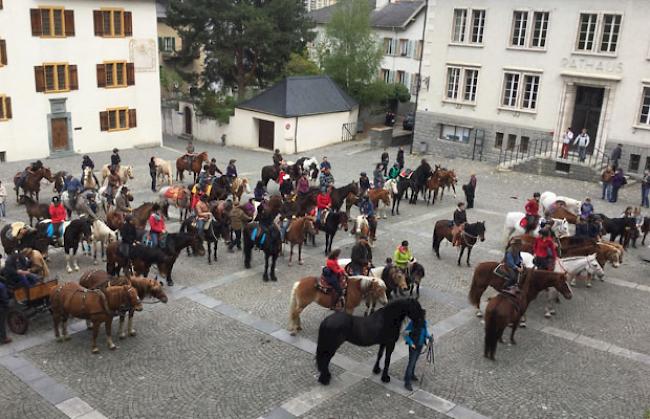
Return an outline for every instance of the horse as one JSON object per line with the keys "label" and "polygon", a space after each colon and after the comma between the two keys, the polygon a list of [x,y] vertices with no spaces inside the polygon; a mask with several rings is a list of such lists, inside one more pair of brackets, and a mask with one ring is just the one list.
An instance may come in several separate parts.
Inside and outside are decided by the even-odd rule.
{"label": "horse", "polygon": [[333,240],[338,230],[343,229],[346,233],[348,230],[348,217],[346,213],[341,211],[330,211],[324,221],[322,220],[318,225],[318,229],[325,232],[325,254],[329,254],[331,251]]}
{"label": "horse", "polygon": [[[643,222],[640,229],[643,236],[641,243],[642,245],[646,245],[645,244],[646,237],[650,231],[650,217],[644,217]],[[638,237],[634,237],[636,238],[633,238],[633,247],[636,247],[636,241]]]}
{"label": "horse", "polygon": [[[118,169],[118,173],[117,173],[121,180],[121,184],[124,185],[130,180],[134,179],[134,175],[133,166],[129,165],[121,165]],[[110,175],[110,164],[106,164],[101,168],[102,183],[106,182],[106,178]]]}
{"label": "horse", "polygon": [[318,380],[323,385],[329,384],[331,377],[329,370],[329,363],[342,343],[347,342],[360,346],[380,345],[376,362],[373,368],[373,373],[378,374],[382,371],[379,364],[385,350],[386,356],[381,380],[386,383],[390,381],[389,370],[391,355],[400,336],[400,329],[405,318],[409,317],[414,323],[414,335],[418,336],[425,319],[425,311],[416,299],[396,299],[367,317],[354,316],[344,312],[337,312],[324,319],[320,324],[318,337],[316,354],[317,366],[320,373]]}
{"label": "horse", "polygon": [[165,186],[159,189],[159,202],[165,218],[169,219],[169,206],[174,205],[179,211],[179,220],[182,221],[186,219],[190,211],[191,197],[191,193],[189,189],[183,186]]}
{"label": "horse", "polygon": [[[53,288],[50,294],[50,308],[53,318],[55,337],[60,342],[70,339],[67,330],[67,319],[71,317],[86,319],[91,321],[93,330],[92,345],[92,354],[100,353],[96,343],[98,333],[101,323],[105,324],[108,348],[112,350],[117,349],[112,340],[112,320],[116,312],[121,313],[132,310],[142,311],[143,306],[135,288],[129,285],[106,287],[105,291],[95,290],[89,290],[74,282],[69,282]],[[58,326],[61,325],[61,334]]]}
{"label": "horse", "polygon": [[307,234],[314,236],[318,234],[318,231],[315,227],[313,219],[307,216],[292,219],[285,235],[285,242],[290,243],[290,255],[288,263],[288,266],[292,266],[292,261],[294,246],[298,244],[298,264],[303,265],[302,256],[302,247]]}
{"label": "horse", "polygon": [[376,236],[376,227],[371,229],[370,223],[365,215],[358,215],[355,219],[353,230],[355,237],[357,241],[363,237],[367,237],[370,245],[372,246],[375,240]]}
{"label": "horse", "polygon": [[34,198],[35,195],[35,201],[39,202],[40,182],[44,178],[50,182],[54,181],[52,174],[49,168],[45,167],[42,167],[33,172],[28,170],[25,178],[21,185],[19,186],[21,180],[22,172],[16,173],[13,179],[14,183],[14,189],[16,193],[16,202],[18,202],[20,189],[22,189],[24,194]]}
{"label": "horse", "polygon": [[419,292],[421,281],[425,275],[425,271],[423,265],[422,265],[416,261],[409,263],[407,270],[409,274],[407,278],[409,285],[410,296],[414,295],[413,294],[413,289],[416,288],[416,299],[419,299],[420,292]]}
{"label": "horse", "polygon": [[454,198],[456,198],[456,191],[455,186],[457,183],[457,177],[454,170],[450,170],[436,166],[436,170],[437,174],[440,180],[440,199],[443,199],[445,189],[452,189]]}
{"label": "horse", "polygon": [[150,202],[146,202],[132,210],[131,214],[135,221],[136,227],[140,229],[144,229],[146,227],[149,217],[153,211],[154,203]]}
{"label": "horse", "polygon": [[[459,267],[461,264],[461,259],[466,248],[467,248],[467,256],[466,263],[469,268],[470,264],[470,257],[473,246],[479,241],[485,241],[485,222],[481,221],[481,222],[471,223],[466,223],[464,228],[460,235],[460,250],[457,263]],[[433,233],[433,242],[432,247],[435,252],[438,259],[440,259],[440,244],[444,238],[451,242],[453,241],[452,233],[453,221],[449,220],[440,220],[436,222]]]}
{"label": "horse", "polygon": [[[311,277],[305,277],[295,282],[292,288],[289,306],[289,317],[288,330],[292,336],[302,329],[300,315],[305,308],[310,304],[314,302],[325,308],[331,307],[336,302],[332,299],[334,294],[330,289],[330,292],[325,292],[318,286],[319,282],[319,277],[309,276]],[[383,305],[387,304],[386,291],[386,286],[381,279],[375,277],[363,276],[352,276],[347,278],[347,286],[345,290],[345,312],[352,314],[355,308],[358,307],[363,300],[369,300],[373,302],[378,302]]]}
{"label": "horse", "polygon": [[0,240],[5,251],[5,254],[11,254],[15,250],[21,250],[27,248],[32,248],[37,250],[44,255],[47,255],[48,247],[50,242],[49,238],[41,234],[34,228],[28,227],[22,238],[17,239],[14,232],[18,226],[25,225],[21,222],[14,223],[5,225],[0,231]]}
{"label": "horse", "polygon": [[90,167],[85,167],[83,171],[83,175],[81,181],[82,186],[84,190],[92,190],[97,191],[99,187],[98,183],[93,171]]}
{"label": "horse", "polygon": [[281,169],[279,165],[269,165],[267,166],[263,166],[261,170],[261,180],[265,188],[269,187],[268,186],[268,181],[272,180],[277,183],[278,178],[280,173],[280,169]]}
{"label": "horse", "polygon": [[609,218],[603,214],[594,214],[602,219],[602,223],[605,234],[610,234],[610,241],[615,242],[618,237],[619,239],[619,243],[626,248],[628,246],[632,230],[637,229],[635,217],[629,217]]}
{"label": "horse", "polygon": [[330,195],[331,199],[331,206],[334,210],[339,211],[344,201],[349,200],[358,200],[359,192],[359,186],[357,182],[352,182],[347,185],[339,188],[332,188],[332,191]]}
{"label": "horse", "polygon": [[[213,217],[209,222],[205,224],[204,231],[204,236],[207,243],[207,248],[208,264],[212,264],[212,257],[214,257],[214,261],[217,262],[217,249],[219,239],[222,239],[226,244],[230,242],[230,219],[228,216],[220,218]],[[195,217],[190,217],[182,222],[179,232],[186,233],[199,235],[195,224]],[[190,253],[190,250],[188,246],[187,251],[188,257]],[[212,249],[212,243],[214,243],[214,249]]]}
{"label": "horse", "polygon": [[32,226],[34,217],[38,221],[49,218],[49,204],[39,203],[26,195],[20,195],[18,203],[24,205],[25,205],[26,212],[29,218],[29,225]]}
{"label": "horse", "polygon": [[391,215],[399,214],[399,205],[403,197],[406,197],[408,200],[408,190],[410,187],[410,181],[406,178],[400,176],[396,179],[391,179],[387,180],[384,187],[390,189],[392,196],[392,202]]}
{"label": "horse", "polygon": [[553,287],[567,299],[572,299],[572,291],[566,280],[566,274],[537,270],[528,270],[524,277],[521,290],[519,296],[506,295],[502,293],[491,299],[486,307],[485,324],[484,357],[494,361],[498,341],[501,341],[504,330],[510,323],[512,328],[510,338],[512,345],[516,344],[514,337],[521,318],[525,313],[529,304],[534,300],[541,291]]}
{"label": "horse", "polygon": [[407,277],[401,269],[394,265],[389,265],[373,268],[370,270],[372,277],[379,278],[385,283],[386,293],[387,300],[391,300],[393,292],[396,295],[404,295],[404,292],[408,291],[409,287]]}
{"label": "horse", "polygon": [[435,172],[430,176],[426,182],[426,190],[425,190],[427,205],[431,204],[435,204],[435,200],[437,199],[438,195],[438,191],[441,187],[441,181],[438,175],[437,168]]}
{"label": "horse", "polygon": [[[371,203],[373,204],[374,208],[377,208],[378,217],[387,218],[387,213],[386,207],[390,207],[391,205],[390,191],[384,188],[380,189],[372,189],[368,190],[368,196]],[[383,206],[379,205],[383,203]]]}
{"label": "horse", "polygon": [[263,281],[269,281],[269,259],[272,260],[271,264],[270,281],[278,281],[275,272],[275,268],[277,259],[281,251],[282,244],[279,229],[273,224],[265,229],[259,222],[251,222],[245,226],[243,230],[245,265],[246,270],[251,268],[251,256],[253,247],[256,247],[264,252],[265,258],[265,267],[263,277]]}
{"label": "horse", "polygon": [[425,187],[427,179],[431,176],[433,172],[428,162],[424,158],[420,165],[415,170],[412,174],[410,178],[410,185],[412,192],[411,197],[409,201],[410,204],[417,204],[417,201],[419,193],[422,192],[423,198],[424,200]]}
{"label": "horse", "polygon": [[120,211],[114,210],[110,210],[106,215],[106,223],[109,228],[114,231],[119,232],[119,230],[123,225],[125,221],[125,214]]}
{"label": "horse", "polygon": [[65,179],[67,175],[67,171],[57,171],[57,172],[53,174],[53,192],[60,196],[63,191],[64,191],[65,187]]}
{"label": "horse", "polygon": [[[103,293],[108,286],[118,286],[131,285],[137,292],[138,297],[142,302],[147,296],[151,296],[163,303],[168,303],[168,298],[159,282],[152,279],[141,277],[113,277],[104,271],[98,270],[84,273],[79,280],[79,284],[83,287],[90,290],[100,289]],[[135,336],[136,332],[133,326],[133,316],[136,309],[132,308],[127,312],[129,313],[127,330],[129,336]],[[118,337],[123,340],[127,335],[124,329],[125,312],[119,311],[120,321]]]}
{"label": "horse", "polygon": [[[112,202],[110,200],[110,195],[107,193],[108,187],[107,181],[99,190],[98,195],[101,201],[102,208],[105,213],[109,212],[113,206]],[[126,197],[127,201],[132,202],[134,199],[133,195],[130,190],[124,191],[125,185],[121,185],[115,189],[110,192],[114,195],[112,198],[116,199],[123,194]],[[76,205],[79,206],[79,196]]]}
{"label": "horse", "polygon": [[171,187],[173,183],[172,176],[172,166],[170,162],[158,157],[154,157],[154,162],[156,169],[156,179],[158,184],[161,184],[165,182]]}
{"label": "horse", "polygon": [[552,205],[545,213],[550,217],[554,219],[565,219],[569,223],[575,225],[578,223],[579,216],[569,210],[566,206],[562,205]]}
{"label": "horse", "polygon": [[233,202],[236,203],[240,202],[241,196],[245,193],[249,193],[251,192],[248,178],[244,177],[236,177],[231,184],[231,191],[233,198]]}
{"label": "horse", "polygon": [[[75,272],[79,270],[77,255],[79,244],[83,246],[83,242],[90,243],[92,234],[91,222],[86,216],[80,218],[65,222],[58,228],[63,228],[63,246],[65,254],[66,264],[66,272],[71,273],[74,267]],[[53,226],[50,220],[43,220],[37,224],[37,230],[41,236],[50,238],[50,245],[56,246],[60,233],[55,231]],[[69,266],[71,258],[73,263],[73,267]]]}
{"label": "horse", "polygon": [[[539,223],[534,230],[528,232],[520,225],[521,221],[527,216],[521,212],[508,212],[505,219],[503,233],[503,241],[506,245],[512,237],[522,235],[529,233],[534,237],[538,235],[540,230]],[[552,227],[552,231],[556,237],[561,237],[569,235],[569,227],[566,219],[553,219],[554,223]]]}
{"label": "horse", "polygon": [[97,248],[99,243],[101,250],[101,255],[102,261],[105,261],[105,248],[112,242],[117,241],[117,237],[116,232],[111,229],[102,221],[99,218],[93,221],[91,230],[92,234],[93,254],[93,264],[96,265],[98,264],[97,259]]}
{"label": "horse", "polygon": [[36,249],[26,248],[21,250],[21,254],[27,258],[30,262],[30,266],[29,270],[30,272],[39,276],[42,278],[48,278],[50,273],[46,262],[41,252]]}
{"label": "horse", "polygon": [[196,179],[202,168],[204,163],[209,160],[207,151],[203,151],[197,155],[193,156],[192,155],[191,164],[188,164],[188,157],[184,155],[176,159],[176,168],[177,172],[176,176],[176,180],[184,181],[184,171],[189,171],[193,172],[193,182],[196,183]]}

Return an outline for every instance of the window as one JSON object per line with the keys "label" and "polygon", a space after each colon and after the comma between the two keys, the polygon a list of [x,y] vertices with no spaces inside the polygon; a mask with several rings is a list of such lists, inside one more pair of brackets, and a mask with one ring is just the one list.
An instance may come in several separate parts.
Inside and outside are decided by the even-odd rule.
{"label": "window", "polygon": [[460,79],[461,69],[457,67],[448,67],[447,84],[447,92],[446,97],[450,100],[458,100],[458,95],[460,83]]}
{"label": "window", "polygon": [[526,33],[526,29],[528,20],[528,12],[524,11],[515,11],[513,15],[513,23],[511,45],[521,47],[525,46]]}
{"label": "window", "polygon": [[175,37],[160,37],[158,38],[159,44],[159,50],[162,52],[174,52],[176,51],[176,47],[175,42],[176,41]]}
{"label": "window", "polygon": [[132,14],[122,9],[102,9],[102,10],[93,10],[94,30],[96,36],[109,37],[119,37],[132,36]]}
{"label": "window", "polygon": [[407,87],[409,87],[410,79],[410,74],[403,71],[397,71],[397,78],[396,82],[401,84]]}
{"label": "window", "polygon": [[391,38],[384,38],[384,54],[387,55],[391,56],[393,55],[397,55],[397,50],[396,40]]}
{"label": "window", "polygon": [[647,86],[643,88],[643,92],[641,104],[639,123],[645,125],[650,125],[650,87]]}
{"label": "window", "polygon": [[450,125],[441,125],[441,129],[440,138],[444,140],[468,144],[470,139],[470,128],[463,127]]}
{"label": "window", "polygon": [[113,88],[130,86],[135,85],[135,77],[134,64],[121,61],[111,61],[97,65],[97,86],[103,88]]}
{"label": "window", "polygon": [[113,108],[100,113],[100,131],[119,131],[137,127],[136,116],[136,109],[120,108]]}
{"label": "window", "polygon": [[6,41],[1,39],[0,40],[0,67],[7,65],[7,64]]}
{"label": "window", "polygon": [[394,81],[394,72],[391,71],[386,69],[381,69],[380,72],[380,76],[383,81],[387,83],[393,83]]}
{"label": "window", "polygon": [[478,69],[472,68],[457,67],[453,66],[447,66],[447,89],[445,99],[451,101],[464,102],[468,102],[472,103],[476,101],[478,78]]}
{"label": "window", "polygon": [[519,109],[529,111],[535,111],[537,106],[540,82],[540,75],[536,74],[519,73],[511,72],[504,73],[503,92],[501,104],[503,107]]}
{"label": "window", "polygon": [[548,29],[549,19],[549,12],[534,12],[534,25],[530,48],[545,48],[546,44],[546,38]]}
{"label": "window", "polygon": [[[485,25],[485,10],[459,9],[454,9],[453,25],[452,32],[452,42],[457,43],[482,44]],[[468,16],[471,16],[471,22],[468,24],[467,20]]]}
{"label": "window", "polygon": [[399,47],[400,47],[399,51],[399,55],[403,57],[406,57],[410,55],[410,41],[406,39],[400,39],[399,42]]}
{"label": "window", "polygon": [[12,118],[12,115],[11,100],[8,96],[0,95],[0,121],[5,121]]}
{"label": "window", "polygon": [[504,134],[500,132],[496,132],[495,135],[495,137],[494,148],[501,149],[503,145]]}
{"label": "window", "polygon": [[42,37],[66,37],[75,35],[74,22],[74,12],[71,10],[66,10],[62,7],[43,7],[36,9],[30,9],[30,15],[32,35]]}
{"label": "window", "polygon": [[639,170],[640,163],[641,157],[639,154],[630,154],[630,159],[629,164],[628,171],[634,172],[638,172]]}
{"label": "window", "polygon": [[504,90],[502,102],[503,106],[511,107],[515,107],[517,102],[517,98],[519,87],[519,79],[520,75],[516,73],[506,73],[504,77]]}
{"label": "window", "polygon": [[416,46],[415,58],[419,60],[422,59],[423,47],[423,42],[422,40],[418,40]]}
{"label": "window", "polygon": [[466,69],[464,73],[464,95],[463,97],[464,101],[475,102],[476,98],[477,85],[478,81],[478,70],[474,69]]}
{"label": "window", "polygon": [[650,157],[646,157],[645,167],[644,170],[650,170]]}
{"label": "window", "polygon": [[49,93],[64,92],[78,89],[78,85],[77,66],[64,63],[47,63],[41,66],[34,67],[35,71],[35,76],[36,92],[42,92]]}
{"label": "window", "polygon": [[[578,35],[577,39],[576,50],[582,52],[595,52],[612,54],[616,52],[622,19],[622,15],[616,14],[581,13],[580,17]],[[600,34],[598,39],[596,34]]]}
{"label": "window", "polygon": [[528,151],[529,141],[529,137],[525,136],[522,136],[520,140],[519,151],[519,152],[524,153],[525,153]]}
{"label": "window", "polygon": [[515,134],[509,134],[508,137],[507,145],[506,149],[511,151],[515,149],[516,145],[516,141],[517,137]]}
{"label": "window", "polygon": [[532,22],[529,18],[530,14],[528,11],[514,11],[511,31],[510,46],[518,48],[540,49],[544,49],[546,45],[546,38],[548,29],[549,17],[549,12],[537,11],[532,13]]}
{"label": "window", "polygon": [[539,75],[524,75],[524,92],[522,106],[525,109],[533,110],[536,109],[538,92],[539,88]]}

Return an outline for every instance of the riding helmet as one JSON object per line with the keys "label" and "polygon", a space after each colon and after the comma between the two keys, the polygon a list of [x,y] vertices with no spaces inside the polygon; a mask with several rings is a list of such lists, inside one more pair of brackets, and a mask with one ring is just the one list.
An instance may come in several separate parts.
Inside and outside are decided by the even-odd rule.
{"label": "riding helmet", "polygon": [[402,241],[401,245],[405,247],[408,247],[409,243],[407,240],[403,240],[405,241]]}
{"label": "riding helmet", "polygon": [[111,151],[114,153],[116,153],[120,151],[116,148],[115,148]]}
{"label": "riding helmet", "polygon": [[535,192],[533,195],[534,198],[539,198],[541,196],[539,192]]}
{"label": "riding helmet", "polygon": [[53,204],[54,203],[58,203],[59,202],[59,198],[58,196],[54,196],[52,199]]}

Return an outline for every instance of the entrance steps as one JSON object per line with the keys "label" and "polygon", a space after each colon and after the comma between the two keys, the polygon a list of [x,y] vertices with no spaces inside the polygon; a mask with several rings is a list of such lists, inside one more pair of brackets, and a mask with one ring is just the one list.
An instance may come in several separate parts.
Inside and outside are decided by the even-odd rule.
{"label": "entrance steps", "polygon": [[598,167],[570,159],[565,160],[557,157],[532,156],[531,157],[516,161],[511,161],[506,164],[499,165],[499,170],[508,170],[545,176],[561,177],[586,181],[599,181],[602,169]]}

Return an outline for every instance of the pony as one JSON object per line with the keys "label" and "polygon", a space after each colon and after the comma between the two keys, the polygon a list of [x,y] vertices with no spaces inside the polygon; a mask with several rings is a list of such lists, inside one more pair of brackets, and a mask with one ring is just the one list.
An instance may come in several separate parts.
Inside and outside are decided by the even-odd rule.
{"label": "pony", "polygon": [[[0,231],[0,242],[1,242],[6,254],[11,254],[15,250],[21,250],[27,248],[32,248],[37,250],[45,256],[47,253],[50,241],[48,237],[39,233],[36,228],[27,227],[21,222],[15,222],[17,223],[8,224],[2,227]],[[15,230],[16,231],[26,227],[24,235],[20,239],[16,238]]]}
{"label": "pony", "polygon": [[[226,244],[230,242],[230,218],[226,216],[218,218],[213,216],[209,222],[205,224],[204,231],[204,236],[207,243],[207,250],[208,264],[212,264],[212,256],[215,262],[217,261],[217,249],[219,239],[222,239]],[[198,231],[195,222],[195,217],[190,217],[182,222],[179,232],[198,235]],[[188,246],[187,251],[188,257],[189,255],[190,249]],[[212,245],[214,242],[214,249],[212,249]]]}
{"label": "pony", "polygon": [[232,180],[231,187],[231,191],[233,198],[233,202],[236,203],[240,202],[241,196],[245,193],[251,193],[250,186],[248,178],[244,177],[237,177]]}
{"label": "pony", "polygon": [[38,221],[49,218],[49,204],[39,203],[26,195],[20,195],[18,202],[20,204],[25,205],[26,212],[29,218],[29,225],[32,226],[34,217]]}
{"label": "pony", "polygon": [[135,221],[136,227],[140,229],[144,229],[146,227],[149,217],[153,211],[154,203],[150,202],[146,202],[132,210],[131,214]]}
{"label": "pony", "polygon": [[285,235],[285,242],[290,243],[290,258],[289,256],[288,266],[292,266],[292,262],[293,252],[295,245],[298,245],[298,264],[303,265],[302,256],[302,247],[307,234],[314,236],[318,234],[318,231],[315,227],[313,219],[310,217],[305,216],[292,219]]}
{"label": "pony", "polygon": [[[122,186],[128,182],[128,180],[134,180],[134,173],[133,166],[129,165],[121,165],[118,169],[118,173],[117,173],[120,178]],[[106,179],[110,174],[110,164],[106,164],[101,168],[102,183],[105,183]]]}
{"label": "pony", "polygon": [[435,200],[437,199],[438,195],[438,191],[441,187],[441,180],[438,175],[438,171],[437,167],[435,172],[430,176],[426,182],[426,197],[427,205],[431,204],[435,204]]}
{"label": "pony", "polygon": [[318,380],[323,385],[329,384],[331,377],[329,370],[329,363],[339,347],[346,341],[358,346],[368,346],[380,344],[377,359],[373,368],[373,373],[378,374],[382,371],[379,364],[385,350],[386,354],[383,372],[381,379],[385,383],[390,382],[389,370],[391,356],[400,334],[402,323],[407,316],[414,322],[414,335],[417,336],[424,324],[425,318],[425,311],[417,300],[411,299],[398,299],[389,303],[372,314],[365,317],[354,316],[345,312],[337,312],[324,319],[320,324],[316,352],[316,360],[318,369],[320,373]]}
{"label": "pony", "polygon": [[[305,308],[310,304],[314,302],[325,308],[330,308],[334,303],[333,298],[334,292],[329,292],[325,293],[322,289],[318,287],[319,277],[310,276],[301,279],[295,282],[292,288],[289,306],[289,321],[287,329],[293,337],[297,332],[302,330],[300,315]],[[386,286],[381,279],[365,276],[352,276],[347,278],[347,286],[345,290],[345,312],[352,314],[354,310],[364,299],[379,303],[383,305],[387,304],[386,291]]]}
{"label": "pony", "polygon": [[261,170],[261,180],[265,188],[269,187],[268,186],[268,181],[272,180],[277,183],[278,178],[280,173],[280,166],[276,165],[269,165],[267,166],[263,166]]}
{"label": "pony", "polygon": [[[162,303],[168,303],[168,298],[160,283],[152,279],[141,277],[113,277],[104,271],[98,270],[84,273],[79,280],[79,284],[86,289],[93,290],[97,289],[103,291],[109,286],[120,286],[129,285],[136,289],[138,297],[141,301],[148,296],[152,296]],[[133,318],[135,310],[133,307],[127,312],[129,313],[127,329],[129,336],[136,336],[136,332],[133,326]],[[118,335],[120,339],[124,339],[127,335],[124,330],[125,316],[126,312],[120,311],[119,315],[120,317],[119,331]],[[87,322],[88,326],[91,323]]]}
{"label": "pony", "polygon": [[486,307],[485,322],[484,356],[490,360],[494,360],[498,341],[502,341],[502,336],[506,327],[511,323],[510,343],[515,344],[514,336],[519,324],[519,320],[525,313],[529,304],[534,300],[541,291],[553,287],[563,295],[567,300],[572,298],[572,291],[566,280],[566,274],[535,270],[527,270],[523,280],[522,288],[520,294],[516,296],[502,293],[491,299]]}
{"label": "pony", "polygon": [[331,251],[333,240],[338,230],[343,229],[346,233],[348,230],[348,217],[346,213],[341,211],[330,211],[324,221],[318,222],[318,230],[325,232],[325,254],[329,254]]}
{"label": "pony", "polygon": [[67,171],[58,171],[53,174],[53,192],[57,194],[57,195],[61,195],[65,188],[65,179],[67,175]]}
{"label": "pony", "polygon": [[410,183],[409,179],[400,176],[396,179],[390,179],[386,181],[384,188],[388,188],[391,192],[392,196],[392,200],[391,215],[399,214],[399,205],[403,197],[406,197],[408,200],[408,190],[410,187]]}
{"label": "pony", "polygon": [[381,189],[372,189],[368,190],[368,196],[370,201],[377,210],[378,218],[381,217],[387,219],[386,208],[391,206],[391,194],[389,190],[383,188]]}
{"label": "pony", "polygon": [[412,297],[414,288],[416,288],[416,299],[419,299],[420,292],[419,292],[421,281],[425,275],[425,271],[423,265],[422,265],[416,261],[410,262],[407,269],[409,274],[407,278],[409,283],[410,296]]}
{"label": "pony", "polygon": [[50,182],[55,181],[49,168],[45,167],[42,167],[33,172],[28,170],[25,178],[21,185],[20,185],[22,173],[20,172],[16,173],[13,179],[14,183],[14,189],[16,193],[16,202],[20,201],[19,200],[20,189],[22,189],[24,194],[34,198],[35,195],[35,201],[39,202],[40,182],[44,178]]}
{"label": "pony", "polygon": [[91,233],[91,238],[93,246],[93,264],[98,265],[97,256],[98,243],[101,250],[101,257],[102,261],[105,261],[105,248],[112,242],[117,241],[117,237],[116,232],[109,228],[104,222],[99,219],[97,219],[92,222]]}
{"label": "pony", "polygon": [[359,194],[359,186],[357,182],[352,182],[347,185],[339,188],[332,188],[331,197],[331,206],[334,210],[339,211],[344,201],[348,200],[357,202]]}
{"label": "pony", "polygon": [[193,156],[191,160],[191,164],[188,164],[188,159],[186,155],[180,157],[176,159],[176,180],[184,181],[184,171],[189,171],[193,173],[193,182],[196,183],[196,179],[202,168],[205,161],[206,163],[209,159],[207,151],[203,151],[197,155]]}
{"label": "pony", "polygon": [[[66,264],[66,272],[71,273],[74,267],[75,272],[79,270],[77,255],[79,245],[84,243],[90,243],[92,234],[91,227],[91,221],[86,217],[83,217],[62,223],[63,233],[63,246],[65,254]],[[50,245],[56,246],[59,237],[59,233],[54,231],[51,221],[49,219],[41,221],[37,225],[37,230],[41,236],[50,238]],[[72,258],[73,267],[69,264]]]}
{"label": "pony", "polygon": [[455,186],[457,183],[457,177],[454,170],[450,170],[437,166],[435,173],[439,179],[440,187],[440,199],[443,199],[445,189],[449,190],[450,188],[452,189],[454,198],[456,198],[456,191]]}
{"label": "pony", "polygon": [[424,159],[422,159],[420,166],[418,166],[412,174],[410,178],[410,185],[412,192],[411,197],[409,201],[410,204],[417,204],[418,194],[422,191],[423,199],[425,199],[425,186],[427,181],[432,174],[433,173],[431,167],[428,162]]}
{"label": "pony", "polygon": [[168,186],[172,186],[173,182],[172,177],[172,166],[170,162],[158,157],[154,157],[154,162],[156,169],[156,183],[161,184],[167,182]]}
{"label": "pony", "polygon": [[26,248],[21,250],[22,255],[29,259],[30,263],[29,271],[43,278],[48,278],[50,273],[46,261],[41,252],[35,249]]}
{"label": "pony", "polygon": [[90,167],[85,167],[83,171],[83,175],[81,181],[82,186],[84,190],[92,190],[97,191],[99,187],[98,183],[93,171]]}
{"label": "pony", "polygon": [[55,335],[57,341],[62,342],[70,339],[67,330],[67,319],[71,317],[86,319],[92,322],[93,334],[91,348],[93,354],[99,353],[96,342],[100,324],[105,323],[107,339],[107,344],[110,350],[117,349],[112,340],[112,320],[116,312],[123,313],[131,310],[142,311],[143,306],[135,288],[129,285],[106,287],[104,291],[96,290],[89,290],[74,282],[69,282],[53,288],[49,295]]}
{"label": "pony", "polygon": [[[274,225],[265,228],[258,222],[251,222],[244,227],[243,231],[244,247],[243,249],[245,258],[244,262],[246,270],[251,268],[252,247],[256,247],[264,252],[265,258],[265,267],[263,277],[263,281],[278,281],[275,272],[276,262],[281,250],[282,244],[279,229]],[[271,267],[270,278],[268,273],[269,267],[269,259],[271,259]]]}
{"label": "pony", "polygon": [[387,266],[372,268],[371,271],[371,275],[376,278],[380,278],[386,285],[386,296],[388,300],[391,300],[393,293],[403,295],[404,292],[408,291],[409,287],[407,277],[401,269],[394,265],[387,265]]}
{"label": "pony", "polygon": [[610,234],[610,241],[614,243],[618,237],[619,239],[619,243],[626,248],[629,244],[632,231],[637,229],[635,217],[629,217],[609,218],[603,214],[594,214],[602,219],[603,230],[605,234]]}
{"label": "pony", "polygon": [[[460,250],[457,263],[460,267],[462,255],[467,248],[467,256],[466,263],[469,268],[470,264],[470,257],[473,246],[479,241],[485,241],[485,222],[481,221],[474,223],[466,223],[464,229],[460,234]],[[440,244],[444,238],[451,242],[453,241],[452,232],[453,221],[449,220],[440,220],[435,223],[433,234],[433,242],[432,247],[435,252],[438,259],[440,259]]]}
{"label": "pony", "polygon": [[[520,224],[521,220],[525,218],[525,214],[521,212],[508,212],[505,219],[503,233],[503,241],[505,245],[514,236],[523,235],[527,233],[524,228]],[[566,219],[553,219],[554,223],[552,227],[552,230],[556,237],[561,237],[569,235],[569,224]],[[528,233],[535,237],[540,233],[539,222],[535,229]]]}
{"label": "pony", "polygon": [[159,191],[158,195],[159,197],[159,202],[165,218],[169,219],[169,206],[174,205],[179,211],[179,217],[180,221],[185,220],[191,210],[190,206],[191,202],[191,193],[189,189],[183,186],[163,186]]}

